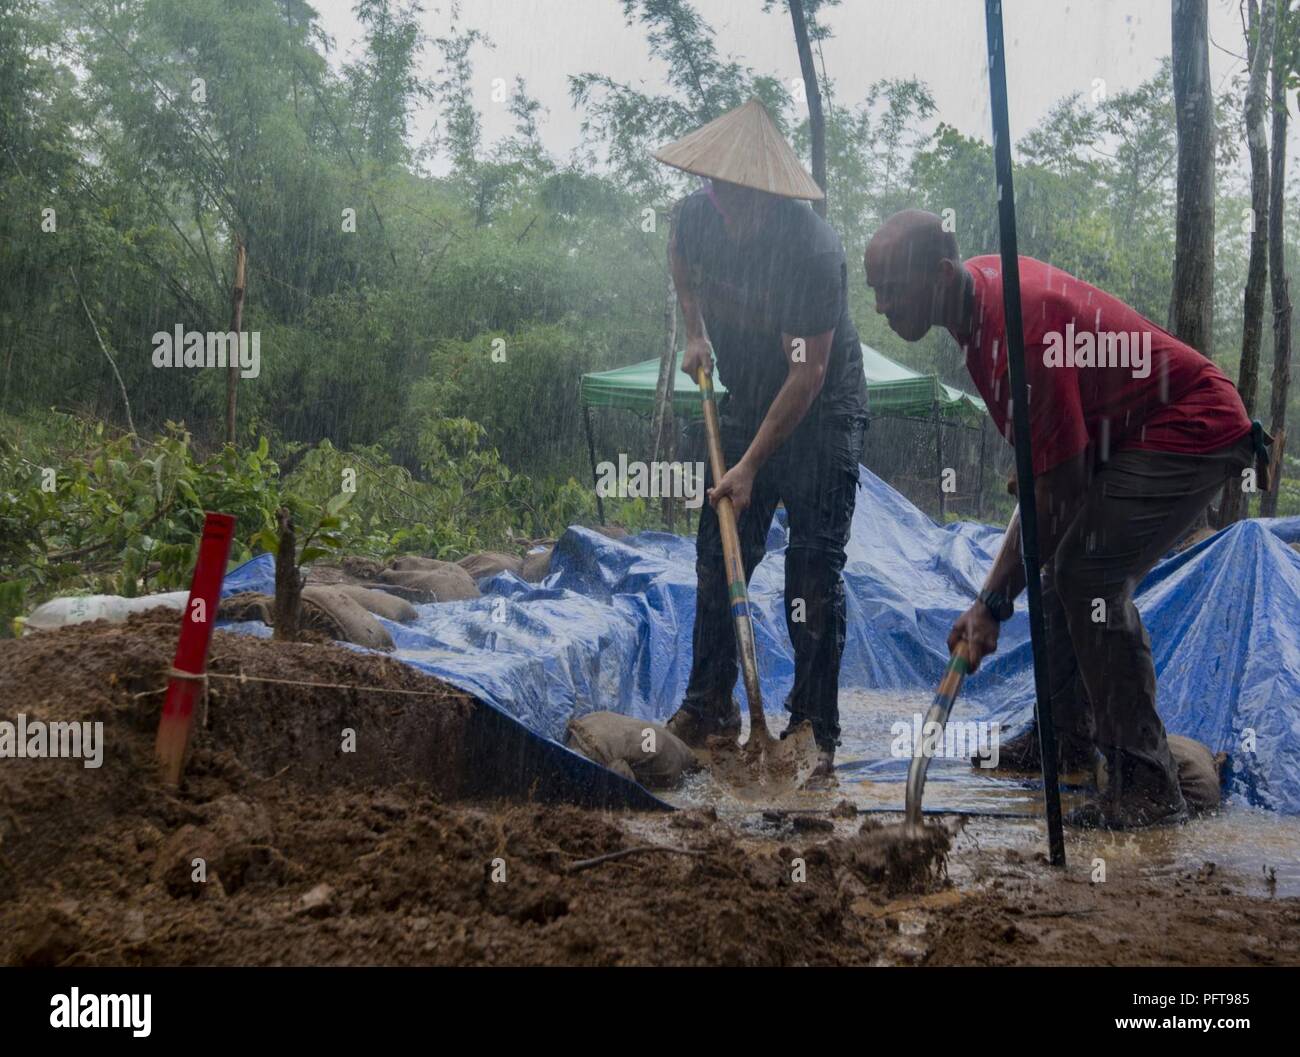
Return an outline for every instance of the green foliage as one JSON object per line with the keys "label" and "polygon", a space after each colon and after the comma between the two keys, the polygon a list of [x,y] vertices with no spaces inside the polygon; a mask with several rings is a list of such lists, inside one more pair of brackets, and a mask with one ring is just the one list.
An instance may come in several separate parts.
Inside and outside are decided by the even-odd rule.
{"label": "green foliage", "polygon": [[285,505],[293,516],[302,564],[343,553],[384,558],[402,552],[454,559],[479,549],[512,549],[519,541],[560,534],[569,523],[592,518],[594,505],[589,490],[571,479],[544,487],[510,471],[484,439],[484,427],[466,419],[427,418],[417,437],[418,474],[396,465],[379,446],[342,452],[326,441],[314,446],[290,445],[281,458],[295,464],[283,477],[265,438],[247,452],[225,446],[205,458],[183,426],[169,423],[166,432],[146,442],[108,434],[101,423],[54,414],[37,430],[9,421],[21,442],[0,439],[0,608],[8,617],[60,592],[94,591],[127,595],[188,588],[206,510],[233,514],[237,527],[229,559],[235,563],[278,548],[276,510]]}
{"label": "green foliage", "polygon": [[[238,558],[274,541],[276,506],[291,506],[307,551],[456,553],[550,535],[595,515],[577,397],[580,373],[659,356],[664,338],[666,209],[690,181],[652,160],[648,151],[757,94],[806,155],[809,133],[782,80],[720,50],[712,28],[690,0],[621,0],[624,20],[664,73],[661,91],[599,72],[576,72],[568,83],[588,141],[563,163],[545,151],[545,112],[519,77],[508,88],[513,133],[489,143],[475,105],[476,59],[493,46],[469,4],[423,13],[419,0],[353,0],[362,39],[350,59],[334,63],[319,18],[307,0],[6,0],[0,41],[0,451],[0,611],[67,589],[133,591],[185,584],[204,506],[239,517]],[[1021,248],[1120,295],[1158,323],[1167,318],[1173,230],[1173,116],[1168,65],[1127,93],[1061,99],[1016,147]],[[964,254],[996,252],[996,191],[986,130],[939,125],[929,86],[916,78],[877,81],[862,99],[840,99],[823,65],[830,217],[846,245],[852,310],[864,340],[900,360],[968,386],[955,344],[938,331],[913,346],[899,341],[876,314],[859,264],[866,241],[883,216],[909,205],[952,213]],[[151,366],[155,331],[227,329],[235,236],[249,248],[244,328],[261,334],[261,375],[239,382],[238,449],[224,448],[225,372]],[[1230,372],[1239,342],[1245,252],[1239,83],[1219,101],[1215,342]],[[606,514],[630,528],[658,527],[657,503],[610,501]],[[645,443],[649,425],[627,416],[597,425],[623,451]],[[816,60],[835,1],[803,0]],[[90,322],[116,358],[141,440],[116,435],[127,422],[120,389]],[[410,114],[425,101],[435,104],[439,122],[426,143],[411,142]],[[764,0],[753,15],[789,32],[785,0]],[[1283,27],[1292,85],[1300,16]],[[1294,272],[1300,228],[1288,223],[1286,255]],[[58,471],[53,493],[40,489],[39,467]],[[339,500],[347,469],[356,470],[356,493]],[[783,73],[797,69],[791,35]],[[427,82],[417,74],[431,56],[436,74]]]}
{"label": "green foliage", "polygon": [[55,414],[41,437],[18,443],[0,439],[0,526],[0,582],[18,583],[30,602],[65,590],[90,589],[133,596],[143,590],[177,589],[188,585],[205,510],[219,510],[234,515],[241,533],[231,549],[233,561],[250,557],[249,536],[267,526],[278,495],[277,469],[265,443],[244,454],[227,447],[208,458],[197,456],[187,430],[168,422],[166,432],[145,445],[128,436],[109,437],[102,424]]}

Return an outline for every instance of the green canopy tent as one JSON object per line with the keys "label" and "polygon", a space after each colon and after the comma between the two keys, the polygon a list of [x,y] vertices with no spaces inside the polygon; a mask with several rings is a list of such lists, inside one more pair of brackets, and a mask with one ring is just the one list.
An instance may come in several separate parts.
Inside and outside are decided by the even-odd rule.
{"label": "green canopy tent", "polygon": [[[936,375],[916,372],[863,343],[862,353],[871,417],[930,418],[935,424],[939,463],[942,467],[942,438],[940,424],[946,420],[979,429],[987,409],[981,399],[939,381]],[[594,481],[598,477],[590,413],[592,408],[616,408],[646,414],[653,413],[661,360],[652,359],[620,368],[584,374],[581,380],[581,401]],[[672,408],[675,416],[690,418],[702,414],[698,385],[679,371],[684,350],[678,352],[677,369],[673,377]],[[719,381],[714,388],[719,396],[727,391]],[[603,503],[596,496],[603,524]]]}
{"label": "green canopy tent", "polygon": [[[922,374],[894,361],[863,343],[862,352],[871,414],[875,416],[894,415],[913,417],[932,416],[937,402],[945,416],[978,420],[986,411],[983,400],[940,382],[935,375]],[[648,413],[653,412],[660,362],[656,358],[608,371],[585,373],[581,380],[581,401],[584,408],[618,408]],[[672,400],[674,415],[691,417],[701,414],[698,385],[680,372],[683,349],[678,355]],[[720,396],[727,391],[721,382],[715,382],[715,392]]]}

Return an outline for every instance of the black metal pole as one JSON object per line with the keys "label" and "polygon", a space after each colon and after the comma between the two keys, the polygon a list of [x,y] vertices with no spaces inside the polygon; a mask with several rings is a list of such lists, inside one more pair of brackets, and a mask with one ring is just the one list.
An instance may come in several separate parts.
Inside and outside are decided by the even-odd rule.
{"label": "black metal pole", "polygon": [[[940,402],[936,396],[932,407],[935,429],[936,453],[936,467],[939,486],[938,503],[939,523],[943,525],[946,514],[946,498],[944,488],[944,464]],[[936,378],[935,382],[936,390],[939,384]]]}
{"label": "black metal pole", "polygon": [[985,484],[985,445],[987,433],[987,423],[982,417],[979,432],[980,439],[979,450],[979,460],[977,478],[976,509],[976,520],[982,520],[983,512],[983,491]]}
{"label": "black metal pole", "polygon": [[1014,432],[1023,560],[1025,565],[1036,698],[1036,714],[1041,753],[1050,863],[1065,866],[1055,732],[1050,700],[1038,541],[1038,529],[1026,379],[1008,107],[1002,13],[1002,0],[985,0],[995,168],[997,182],[1003,291],[1006,326],[1006,347],[1012,390]]}
{"label": "black metal pole", "polygon": [[599,519],[602,526],[606,524],[602,498],[599,489],[599,479],[595,454],[590,411],[590,406],[583,406],[585,430],[590,462],[593,476],[593,484],[598,510]]}

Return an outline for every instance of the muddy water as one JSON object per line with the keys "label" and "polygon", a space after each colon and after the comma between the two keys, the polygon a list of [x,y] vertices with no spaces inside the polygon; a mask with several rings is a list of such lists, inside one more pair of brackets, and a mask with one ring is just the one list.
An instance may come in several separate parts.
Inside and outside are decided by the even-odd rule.
{"label": "muddy water", "polygon": [[[1218,877],[1238,891],[1259,895],[1300,896],[1300,819],[1229,803],[1217,814],[1177,827],[1134,833],[1088,833],[1066,829],[1066,854],[1073,871],[1102,859],[1107,870],[1136,871],[1154,881],[1192,875]],[[897,741],[895,723],[912,725],[914,714],[924,715],[932,699],[925,693],[853,691],[841,697],[842,744],[837,754],[836,783],[829,789],[792,791],[766,802],[739,796],[706,773],[695,774],[682,789],[665,797],[680,807],[712,806],[719,815],[758,839],[777,838],[791,819],[801,815],[824,816],[845,798],[861,812],[902,812],[908,757],[891,755]],[[926,813],[953,812],[971,816],[955,842],[948,870],[958,884],[975,881],[963,864],[963,851],[1010,850],[1032,855],[1046,848],[1041,781],[1030,776],[996,777],[989,770],[972,767],[965,751],[957,758],[932,758],[925,791]],[[1065,811],[1083,800],[1091,788],[1089,776],[1065,775],[1061,794]],[[982,750],[986,756],[991,743],[978,741],[978,731],[967,728],[968,744],[953,743],[945,748]],[[858,825],[852,817],[835,821],[836,831],[846,835]],[[768,717],[776,730],[784,725],[784,717]],[[959,702],[952,719],[964,720]]]}

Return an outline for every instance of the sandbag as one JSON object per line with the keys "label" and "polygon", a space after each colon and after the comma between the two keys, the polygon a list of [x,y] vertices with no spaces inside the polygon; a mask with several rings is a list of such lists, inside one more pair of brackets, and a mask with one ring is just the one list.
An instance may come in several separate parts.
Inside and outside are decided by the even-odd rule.
{"label": "sandbag", "polygon": [[441,568],[431,569],[388,569],[380,574],[378,588],[389,589],[410,601],[420,604],[432,602],[445,602],[480,598],[481,594],[472,577],[463,569],[453,563],[440,563]]}
{"label": "sandbag", "polygon": [[383,562],[372,558],[357,556],[344,556],[340,562],[340,567],[346,575],[362,581],[375,579],[384,568]]}
{"label": "sandbag", "polygon": [[[308,586],[302,589],[303,608],[300,620],[303,627],[316,627],[332,636],[355,644],[386,651],[394,650],[394,644],[388,632],[370,612],[340,587]],[[337,635],[327,626],[321,626],[320,612],[342,633]]]}
{"label": "sandbag", "polygon": [[535,583],[542,581],[549,574],[553,547],[547,547],[542,551],[525,555],[520,574],[521,578],[528,582]]}
{"label": "sandbag", "polygon": [[1198,813],[1218,809],[1221,799],[1221,767],[1227,758],[1226,754],[1212,755],[1207,746],[1191,738],[1172,734],[1167,736],[1170,750],[1177,765],[1179,784],[1190,812]]}
{"label": "sandbag", "polygon": [[411,603],[391,593],[359,586],[343,585],[338,588],[364,607],[367,611],[398,623],[413,622],[419,614]]}
{"label": "sandbag", "polygon": [[628,767],[639,783],[650,788],[671,788],[680,784],[684,776],[700,767],[697,759],[686,744],[660,724],[608,711],[591,713],[568,721],[566,742],[569,746],[595,762],[621,773]]}
{"label": "sandbag", "polygon": [[[349,642],[377,650],[392,651],[394,644],[388,632],[367,609],[347,594],[347,588],[309,585],[302,589],[299,622],[301,630],[318,631],[332,640]],[[273,596],[252,592],[240,592],[221,600],[217,619],[235,621],[256,620],[274,627],[275,604]]]}
{"label": "sandbag", "polygon": [[155,608],[165,608],[179,613],[185,609],[189,595],[186,590],[130,598],[107,595],[75,596],[52,599],[36,607],[23,623],[23,634],[95,620],[105,620],[116,623],[124,622],[131,614],[145,612]]}
{"label": "sandbag", "polygon": [[320,561],[316,561],[303,571],[302,577],[304,585],[338,586],[352,582],[352,578],[338,565],[326,564]]}
{"label": "sandbag", "polygon": [[271,596],[251,591],[246,591],[233,594],[220,600],[217,620],[238,622],[251,621],[259,621],[270,626],[274,626],[274,600]]}
{"label": "sandbag", "polygon": [[516,575],[521,575],[524,563],[524,558],[499,552],[480,552],[461,559],[457,564],[468,572],[476,582],[495,575],[506,570]]}
{"label": "sandbag", "polygon": [[401,555],[391,560],[387,568],[405,571],[434,571],[455,564],[424,556],[416,555]]}

